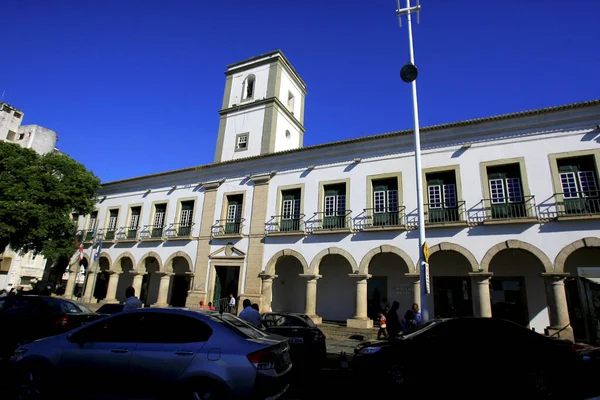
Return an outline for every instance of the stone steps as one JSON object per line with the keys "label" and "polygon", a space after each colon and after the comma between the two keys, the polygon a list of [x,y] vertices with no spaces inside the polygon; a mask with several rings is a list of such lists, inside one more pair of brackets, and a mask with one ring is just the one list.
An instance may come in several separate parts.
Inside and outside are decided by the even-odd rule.
{"label": "stone steps", "polygon": [[354,340],[358,341],[373,340],[377,338],[378,328],[350,328],[344,325],[324,322],[318,325],[318,326],[328,339],[343,340]]}

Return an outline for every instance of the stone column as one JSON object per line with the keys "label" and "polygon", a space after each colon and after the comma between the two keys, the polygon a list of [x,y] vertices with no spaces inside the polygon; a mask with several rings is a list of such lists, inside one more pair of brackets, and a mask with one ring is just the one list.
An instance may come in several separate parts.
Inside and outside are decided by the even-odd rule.
{"label": "stone column", "polygon": [[322,318],[316,314],[316,304],[317,284],[317,280],[322,277],[319,275],[310,275],[312,274],[305,275],[303,274],[299,276],[307,279],[306,295],[305,306],[305,314],[311,318],[316,325],[322,323]]}
{"label": "stone column", "polygon": [[570,275],[567,273],[545,273],[541,275],[546,280],[549,290],[547,291],[548,295],[548,306],[550,326],[546,328],[546,333],[549,335],[571,340],[574,341],[573,331],[571,326],[564,284],[564,280]]}
{"label": "stone column", "polygon": [[92,271],[91,271],[87,273],[87,279],[85,280],[85,284],[84,295],[82,299],[83,302],[91,302],[93,294],[96,281],[96,273]]}
{"label": "stone column", "polygon": [[120,272],[109,271],[110,275],[107,290],[106,297],[103,301],[103,303],[118,303],[116,297],[117,291]]}
{"label": "stone column", "polygon": [[273,279],[277,278],[277,275],[259,274],[259,276],[262,280],[262,295],[261,299],[260,308],[261,312],[271,312],[272,293],[272,289]]}
{"label": "stone column", "polygon": [[472,292],[472,299],[474,316],[483,317],[492,317],[490,290],[490,281],[493,274],[491,273],[480,272],[476,273],[468,273],[471,278],[472,286],[471,290]]}
{"label": "stone column", "polygon": [[143,280],[143,278],[146,273],[141,273],[133,270],[132,274],[134,274],[132,287],[134,288],[136,297],[140,298]]}
{"label": "stone column", "polygon": [[168,302],[167,304],[168,299],[170,280],[173,273],[163,273],[163,275],[160,279],[159,289],[157,302],[152,306],[157,307],[168,307]]}
{"label": "stone column", "polygon": [[[421,291],[420,278],[420,274],[416,273],[405,273],[405,277],[409,279],[410,280],[412,284],[413,294],[413,303],[419,304],[419,308],[421,308]],[[431,311],[433,310],[430,310],[430,317],[433,315]]]}
{"label": "stone column", "polygon": [[347,319],[347,326],[351,328],[373,328],[373,321],[367,316],[368,298],[368,293],[367,289],[368,285],[368,279],[372,276],[367,274],[348,274],[349,277],[356,280],[357,287],[356,292],[356,313],[353,319]]}
{"label": "stone column", "polygon": [[69,276],[67,282],[65,290],[64,297],[69,298],[73,295],[73,293],[75,286],[77,276],[79,272],[79,263],[75,263],[77,264],[74,266],[70,266],[69,272]]}

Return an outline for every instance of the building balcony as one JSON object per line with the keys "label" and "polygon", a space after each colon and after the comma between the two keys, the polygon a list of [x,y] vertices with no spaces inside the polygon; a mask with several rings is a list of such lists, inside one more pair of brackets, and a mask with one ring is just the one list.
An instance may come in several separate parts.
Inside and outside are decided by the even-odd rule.
{"label": "building balcony", "polygon": [[306,230],[312,234],[322,234],[337,233],[352,232],[352,225],[351,210],[347,210],[342,213],[336,213],[332,215],[328,215],[324,212],[320,212],[314,213],[313,217],[306,221]]}
{"label": "building balcony", "polygon": [[284,236],[305,235],[306,233],[304,223],[305,214],[301,214],[293,217],[280,215],[273,216],[265,225],[265,235],[270,236]]}
{"label": "building balcony", "polygon": [[242,236],[242,232],[243,226],[245,220],[243,217],[238,219],[229,219],[217,220],[215,224],[211,227],[211,233],[213,237],[224,238],[234,238]]}
{"label": "building balcony", "polygon": [[395,207],[370,208],[366,209],[354,219],[354,225],[355,229],[362,231],[400,230],[406,229],[405,206]]}
{"label": "building balcony", "polygon": [[168,240],[192,240],[192,235],[194,223],[172,223],[165,231],[165,238]]}
{"label": "building balcony", "polygon": [[537,210],[535,200],[535,196],[526,196],[507,198],[483,199],[481,203],[483,206],[483,218],[479,218],[481,223],[488,224],[523,223],[534,223],[538,221]]}
{"label": "building balcony", "polygon": [[115,238],[117,242],[121,243],[136,242],[138,241],[138,235],[139,227],[120,227],[116,234]]}
{"label": "building balcony", "polygon": [[143,241],[164,241],[164,232],[165,230],[164,225],[145,225],[139,233],[139,239]]}
{"label": "building balcony", "polygon": [[115,241],[116,234],[116,230],[114,229],[107,228],[105,229],[100,229],[98,232],[98,236],[101,237],[104,242],[111,242]]}
{"label": "building balcony", "polygon": [[600,191],[589,191],[585,192],[578,192],[558,193],[554,195],[556,207],[557,219],[561,220],[578,219],[600,218]]}
{"label": "building balcony", "polygon": [[98,231],[94,229],[95,230],[88,230],[82,231],[82,234],[84,242],[89,243],[93,242],[96,237],[98,233]]}
{"label": "building balcony", "polygon": [[424,204],[425,225],[428,227],[450,227],[467,225],[465,201],[454,201],[456,202],[428,203]]}

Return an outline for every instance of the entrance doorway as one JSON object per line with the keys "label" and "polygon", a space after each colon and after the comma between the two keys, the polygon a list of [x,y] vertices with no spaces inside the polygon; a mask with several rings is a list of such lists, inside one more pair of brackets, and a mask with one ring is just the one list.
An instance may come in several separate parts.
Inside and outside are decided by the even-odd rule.
{"label": "entrance doorway", "polygon": [[469,277],[451,276],[447,277],[433,277],[434,309],[436,317],[444,318],[459,317],[466,317],[473,316],[473,307],[471,295],[471,281]]}
{"label": "entrance doorway", "polygon": [[378,314],[382,309],[382,305],[387,301],[387,277],[372,277],[367,281],[368,299],[368,317],[371,319],[377,320]]}
{"label": "entrance doorway", "polygon": [[171,302],[171,306],[176,307],[185,307],[188,291],[190,288],[191,276],[187,274],[183,275],[176,274],[172,276]]}
{"label": "entrance doorway", "polygon": [[493,277],[491,281],[491,293],[492,313],[493,317],[509,320],[524,326],[528,326],[529,322],[528,307],[525,286],[525,279],[522,277]]}
{"label": "entrance doorway", "polygon": [[217,305],[225,307],[228,303],[229,294],[232,294],[236,300],[236,304],[237,306],[238,292],[239,276],[240,266],[215,266],[215,279],[213,300],[213,304],[217,307]]}

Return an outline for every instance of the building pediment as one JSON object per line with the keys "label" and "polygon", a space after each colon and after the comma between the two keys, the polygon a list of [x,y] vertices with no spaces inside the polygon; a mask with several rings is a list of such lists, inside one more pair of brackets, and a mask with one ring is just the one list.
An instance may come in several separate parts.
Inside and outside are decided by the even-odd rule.
{"label": "building pediment", "polygon": [[237,248],[231,244],[227,244],[227,245],[220,248],[209,255],[209,258],[214,259],[242,259],[246,257],[246,253]]}

